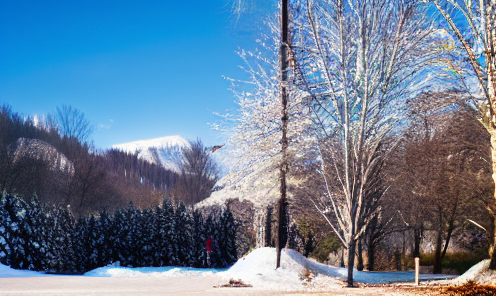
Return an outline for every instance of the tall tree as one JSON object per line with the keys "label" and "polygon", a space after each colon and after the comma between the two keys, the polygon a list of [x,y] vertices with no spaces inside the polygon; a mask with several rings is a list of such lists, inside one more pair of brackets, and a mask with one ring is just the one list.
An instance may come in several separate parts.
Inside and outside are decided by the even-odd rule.
{"label": "tall tree", "polygon": [[322,172],[333,170],[338,190],[326,190],[327,207],[321,209],[322,214],[332,213],[333,219],[329,219],[337,236],[348,250],[348,286],[353,286],[353,271],[357,241],[364,232],[367,224],[366,208],[367,188],[373,178],[373,173],[394,145],[387,136],[397,132],[400,126],[399,121],[404,113],[404,100],[418,92],[427,70],[427,64],[434,59],[431,43],[434,37],[429,27],[425,9],[415,1],[397,1],[387,0],[379,1],[359,0],[353,1],[307,0],[295,17],[292,40],[292,53],[301,87],[308,93],[320,151],[327,151],[327,156],[322,157]]}
{"label": "tall tree", "polygon": [[[488,0],[472,1],[464,0],[460,1],[450,0],[431,0],[446,23],[446,27],[450,28],[466,55],[468,63],[464,63],[464,59],[457,59],[458,68],[464,70],[469,73],[459,76],[465,79],[472,77],[476,78],[479,86],[479,90],[472,90],[474,96],[478,96],[482,95],[483,100],[480,102],[481,120],[489,133],[490,137],[492,156],[493,180],[496,187],[496,0]],[[489,269],[496,270],[496,218],[496,189],[494,192],[494,202],[488,208],[494,219],[493,249]]]}
{"label": "tall tree", "polygon": [[185,149],[182,154],[181,173],[178,183],[178,192],[180,200],[190,205],[197,203],[209,197],[218,179],[218,175],[219,173],[217,165],[212,157],[210,150],[204,146],[200,139],[197,140],[190,143],[190,147]]}

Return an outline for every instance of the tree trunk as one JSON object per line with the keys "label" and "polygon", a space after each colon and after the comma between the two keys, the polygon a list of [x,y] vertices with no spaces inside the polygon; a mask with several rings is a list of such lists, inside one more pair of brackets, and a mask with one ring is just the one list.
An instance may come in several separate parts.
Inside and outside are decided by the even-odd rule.
{"label": "tree trunk", "polygon": [[446,254],[448,248],[452,233],[453,233],[455,226],[454,228],[454,223],[453,219],[450,223],[448,230],[446,239],[445,244],[443,250],[441,254],[441,259],[440,257],[441,263],[444,258]]}
{"label": "tree trunk", "polygon": [[281,0],[281,37],[280,54],[281,76],[281,93],[282,115],[282,138],[281,142],[282,146],[282,158],[280,168],[280,177],[281,181],[280,192],[281,194],[279,202],[278,225],[276,248],[276,269],[280,267],[281,250],[285,246],[287,238],[286,203],[287,185],[286,187],[287,161],[287,149],[288,145],[287,134],[288,112],[287,107],[288,102],[287,101],[287,55],[289,38],[288,17],[288,0]]}
{"label": "tree trunk", "polygon": [[[489,269],[496,270],[496,188],[494,192],[494,197],[493,204],[491,210],[494,217],[493,238],[493,249],[489,266]],[[492,162],[492,171],[493,169],[492,177],[496,187],[496,128],[491,127],[487,129],[490,131],[491,152]]]}
{"label": "tree trunk", "polygon": [[375,263],[374,259],[375,253],[375,244],[371,242],[369,242],[367,246],[367,253],[368,261],[368,265],[367,267],[368,271],[374,271],[374,265]]}
{"label": "tree trunk", "polygon": [[275,246],[272,243],[272,207],[268,206],[267,209],[266,213],[265,230],[265,242],[264,246],[267,247],[271,247]]}
{"label": "tree trunk", "polygon": [[414,247],[412,255],[413,255],[413,258],[418,257],[420,258],[420,247],[423,234],[423,226],[422,224],[419,228],[415,227],[413,231],[414,231]]}
{"label": "tree trunk", "polygon": [[357,270],[359,271],[363,271],[364,267],[363,261],[362,250],[362,239],[360,239],[358,240],[357,251]]}
{"label": "tree trunk", "polygon": [[353,275],[354,264],[355,258],[356,246],[356,242],[352,236],[348,252],[348,262],[347,266],[348,272],[347,283],[347,287],[354,287],[353,282],[354,284]]}
{"label": "tree trunk", "polygon": [[433,274],[438,274],[442,273],[442,260],[441,256],[442,242],[442,216],[441,209],[439,209],[439,221],[439,226],[438,230],[436,246],[435,253],[433,270]]}
{"label": "tree trunk", "polygon": [[341,256],[340,267],[345,267],[344,256],[344,249],[345,251],[344,245],[341,250]]}

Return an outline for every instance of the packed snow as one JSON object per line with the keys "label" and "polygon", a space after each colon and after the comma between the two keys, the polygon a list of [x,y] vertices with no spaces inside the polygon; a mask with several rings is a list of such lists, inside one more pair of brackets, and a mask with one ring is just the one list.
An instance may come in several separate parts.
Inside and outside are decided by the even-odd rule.
{"label": "packed snow", "polygon": [[487,285],[491,284],[492,285],[496,285],[496,271],[490,270],[488,269],[490,261],[490,259],[488,259],[480,262],[468,270],[463,274],[450,282],[455,285],[460,285],[465,283],[469,281],[473,281],[479,284]]}
{"label": "packed snow", "polygon": [[174,136],[169,136],[153,139],[136,141],[128,143],[113,145],[112,148],[133,154],[137,154],[139,158],[148,161],[152,163],[161,165],[167,169],[173,170],[178,172],[179,170],[178,162],[180,161],[182,153],[184,149],[190,147],[190,143],[185,139],[180,136],[176,135]]}
{"label": "packed snow", "polygon": [[132,268],[128,268],[112,266],[108,266],[95,269],[84,274],[85,276],[96,277],[153,277],[157,278],[166,277],[193,277],[204,276],[202,277],[213,275],[220,271],[213,269],[205,269],[181,267],[154,267]]}
{"label": "packed snow", "polygon": [[0,263],[0,278],[21,277],[37,277],[52,276],[54,275],[50,275],[40,272],[38,272],[26,270],[19,270],[11,268]]}
{"label": "packed snow", "polygon": [[[235,279],[241,279],[257,288],[280,290],[296,290],[305,288],[304,283],[301,278],[306,269],[316,276],[310,286],[315,288],[332,285],[337,285],[342,286],[346,280],[347,272],[347,268],[335,267],[322,264],[312,259],[306,258],[296,251],[288,249],[283,249],[281,256],[281,268],[275,269],[276,252],[274,248],[260,248],[255,250],[239,261],[222,275],[225,277],[231,277]],[[414,282],[414,271],[402,272],[362,272],[354,270],[354,280],[358,282],[373,284],[404,282]],[[420,279],[421,281],[446,279],[456,277],[452,275],[443,275],[421,274]]]}
{"label": "packed snow", "polygon": [[[102,277],[135,278],[143,277],[152,278],[188,278],[217,276],[219,280],[227,282],[230,278],[240,279],[244,282],[253,285],[253,289],[282,291],[303,290],[318,290],[344,286],[348,269],[328,266],[306,258],[294,250],[284,249],[281,255],[281,268],[275,269],[276,252],[274,248],[259,248],[239,260],[230,269],[202,269],[182,267],[157,267],[135,268],[120,267],[116,264],[95,269],[84,274],[85,277]],[[374,284],[404,282],[414,282],[414,272],[361,272],[354,270],[354,279],[358,282]],[[43,273],[23,270],[16,270],[0,264],[0,277],[28,277],[51,276]],[[420,279],[424,281],[446,279],[457,277],[452,275],[443,275],[421,274]],[[312,273],[310,282],[303,280],[302,276],[307,269]]]}

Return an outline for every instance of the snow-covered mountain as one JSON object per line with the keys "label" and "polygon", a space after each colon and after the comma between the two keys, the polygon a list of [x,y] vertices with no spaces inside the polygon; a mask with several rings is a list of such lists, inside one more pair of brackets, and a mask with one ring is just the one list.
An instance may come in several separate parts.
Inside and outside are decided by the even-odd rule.
{"label": "snow-covered mountain", "polygon": [[169,136],[147,140],[142,140],[114,145],[111,147],[128,153],[134,154],[136,153],[140,159],[146,160],[152,163],[161,165],[165,168],[179,172],[179,162],[180,162],[182,153],[185,149],[190,147],[190,143],[185,139],[178,135],[174,136]]}

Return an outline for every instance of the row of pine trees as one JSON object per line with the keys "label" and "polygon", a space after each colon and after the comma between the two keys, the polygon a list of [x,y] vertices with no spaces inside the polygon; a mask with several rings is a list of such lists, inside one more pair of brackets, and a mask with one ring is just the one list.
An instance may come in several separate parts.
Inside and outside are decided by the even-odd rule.
{"label": "row of pine trees", "polygon": [[134,267],[165,266],[206,267],[206,240],[210,236],[219,247],[213,263],[218,267],[232,264],[237,260],[235,220],[229,208],[216,214],[205,217],[198,211],[189,210],[183,205],[174,206],[166,199],[159,208],[141,210],[129,205],[125,210],[118,210],[112,215],[104,211],[86,218],[80,218],[76,221],[67,208],[41,205],[35,198],[28,202],[18,196],[9,194],[0,194],[0,263],[19,269],[25,269],[55,273],[81,274],[90,270],[117,262],[122,266]]}

